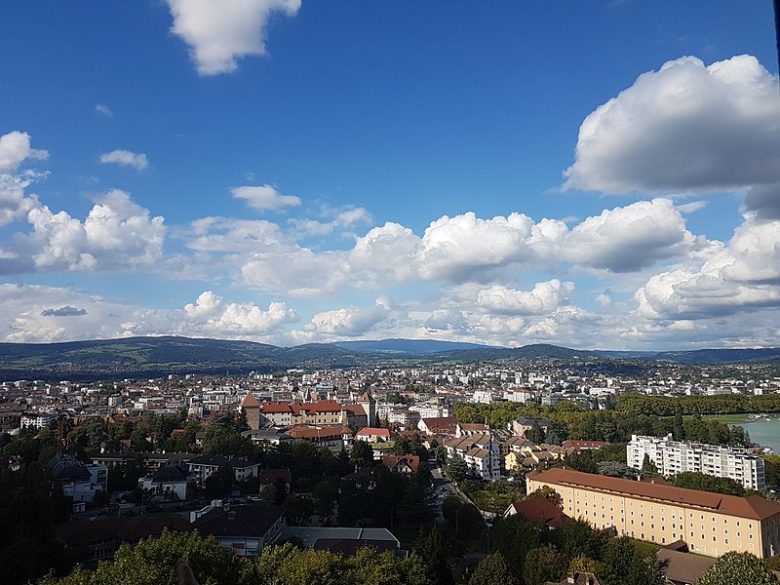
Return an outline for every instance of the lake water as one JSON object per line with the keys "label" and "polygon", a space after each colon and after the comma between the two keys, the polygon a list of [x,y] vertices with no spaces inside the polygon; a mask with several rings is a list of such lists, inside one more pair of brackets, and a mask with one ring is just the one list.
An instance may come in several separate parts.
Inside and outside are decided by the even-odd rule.
{"label": "lake water", "polygon": [[749,434],[752,441],[764,447],[768,447],[772,449],[774,453],[780,455],[780,418],[774,418],[770,419],[760,419],[746,423],[744,423],[734,426],[743,426]]}

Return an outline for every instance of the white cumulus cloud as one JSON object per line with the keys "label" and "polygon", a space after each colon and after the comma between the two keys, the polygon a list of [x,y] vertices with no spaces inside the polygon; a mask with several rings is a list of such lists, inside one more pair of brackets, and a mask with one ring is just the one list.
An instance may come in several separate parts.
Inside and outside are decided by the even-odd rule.
{"label": "white cumulus cloud", "polygon": [[741,55],[707,65],[697,58],[685,57],[665,63],[659,70],[642,74],[632,86],[599,107],[585,119],[580,128],[574,164],[565,171],[565,187],[613,193],[724,190],[780,182],[780,102],[777,98],[777,80],[753,56]]}
{"label": "white cumulus cloud", "polygon": [[572,229],[565,239],[565,243],[562,247],[562,256],[576,265],[584,265],[620,273],[633,271],[650,266],[663,259],[683,255],[695,245],[695,237],[686,228],[684,219],[670,199],[655,199],[603,211],[600,215],[589,217]]}
{"label": "white cumulus cloud", "polygon": [[299,197],[291,195],[282,195],[272,186],[267,184],[259,186],[245,186],[237,187],[231,190],[233,197],[244,200],[250,207],[260,210],[273,210],[288,207],[293,207],[300,206],[301,202]]}
{"label": "white cumulus cloud", "polygon": [[106,153],[102,154],[99,159],[102,164],[113,164],[121,166],[130,167],[140,171],[145,170],[149,165],[147,156],[143,153],[137,153],[126,150],[119,149]]}
{"label": "white cumulus cloud", "polygon": [[266,55],[266,31],[269,21],[275,12],[293,17],[302,5],[300,0],[166,0],[173,19],[171,31],[186,43],[200,75],[215,75],[235,71],[240,58],[253,55]]}
{"label": "white cumulus cloud", "polygon": [[49,153],[45,150],[31,148],[31,139],[29,133],[17,131],[12,131],[8,133],[0,136],[0,172],[4,173],[15,171],[21,163],[27,159],[34,159],[43,160],[49,157]]}

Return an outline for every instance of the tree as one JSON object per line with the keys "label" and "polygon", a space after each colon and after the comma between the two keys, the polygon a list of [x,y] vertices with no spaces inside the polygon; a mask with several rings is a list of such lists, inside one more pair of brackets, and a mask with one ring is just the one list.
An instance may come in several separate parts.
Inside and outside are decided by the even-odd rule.
{"label": "tree", "polygon": [[419,557],[424,563],[427,577],[432,585],[454,585],[454,579],[450,568],[447,561],[448,556],[446,544],[442,532],[435,526],[426,532],[422,531],[416,540],[414,546],[413,556]]}
{"label": "tree", "polygon": [[641,469],[642,476],[645,477],[656,475],[659,473],[657,468],[654,462],[650,458],[648,454],[645,454]]}
{"label": "tree", "polygon": [[722,556],[698,581],[698,585],[777,585],[777,580],[771,571],[756,557],[748,553],[729,552]]}
{"label": "tree", "polygon": [[672,477],[671,482],[674,486],[718,493],[740,496],[746,495],[746,490],[742,484],[730,478],[721,478],[697,472],[683,472]]}
{"label": "tree", "polygon": [[464,459],[456,455],[448,458],[446,470],[449,477],[458,484],[467,478],[469,472],[468,467]]}
{"label": "tree", "polygon": [[468,581],[468,585],[516,585],[517,581],[510,571],[501,553],[497,552],[485,557],[477,566]]}
{"label": "tree", "polygon": [[553,545],[548,544],[541,547],[530,550],[526,556],[523,573],[526,585],[543,585],[549,581],[558,581],[563,576],[567,569],[568,563],[566,557]]}
{"label": "tree", "polygon": [[290,496],[287,501],[286,518],[289,524],[296,526],[304,526],[308,524],[315,510],[314,503],[311,499],[303,496]]}
{"label": "tree", "polygon": [[566,523],[558,532],[561,550],[569,557],[576,557],[583,556],[596,559],[602,558],[608,539],[607,533],[594,529],[588,522],[581,520],[573,520]]}
{"label": "tree", "polygon": [[362,467],[373,464],[374,458],[373,449],[369,443],[365,441],[358,440],[353,443],[350,458],[351,462],[359,467]]}
{"label": "tree", "polygon": [[546,499],[561,510],[563,506],[561,495],[549,486],[545,485],[539,488],[538,488],[528,495],[528,499],[536,497],[541,497]]}
{"label": "tree", "polygon": [[639,554],[630,538],[626,537],[619,537],[610,541],[606,547],[604,557],[604,580],[607,585],[663,585],[664,578],[656,561],[649,562]]}
{"label": "tree", "polygon": [[545,432],[537,422],[535,422],[532,427],[525,432],[525,438],[532,442],[537,444],[541,444],[545,442],[546,436]]}
{"label": "tree", "polygon": [[339,492],[337,486],[328,480],[323,480],[314,485],[312,494],[315,501],[315,511],[320,517],[328,518],[333,514],[335,504],[338,499]]}
{"label": "tree", "polygon": [[686,437],[685,429],[684,425],[684,421],[681,409],[677,408],[675,411],[672,434],[674,439],[678,441],[684,441]]}
{"label": "tree", "polygon": [[595,573],[598,569],[598,563],[594,560],[582,554],[571,559],[568,569],[569,572],[586,572]]}
{"label": "tree", "polygon": [[178,533],[173,533],[165,530],[160,537],[141,540],[136,546],[123,545],[117,552],[113,561],[101,563],[95,571],[86,571],[79,568],[63,579],[58,581],[51,577],[44,579],[40,585],[122,585],[130,583],[134,585],[177,585],[176,564],[179,559],[186,559],[199,582],[217,585],[231,585],[239,581],[240,573],[240,561],[231,553],[223,549],[213,537],[204,539],[197,531]]}
{"label": "tree", "polygon": [[490,540],[493,549],[501,552],[512,573],[516,575],[522,575],[526,556],[529,551],[539,545],[541,541],[541,532],[539,527],[529,522],[522,516],[518,514],[505,518],[500,518],[496,520],[490,533]]}
{"label": "tree", "polygon": [[267,504],[272,505],[276,503],[278,494],[276,487],[272,484],[267,484],[262,487],[259,494],[263,501]]}

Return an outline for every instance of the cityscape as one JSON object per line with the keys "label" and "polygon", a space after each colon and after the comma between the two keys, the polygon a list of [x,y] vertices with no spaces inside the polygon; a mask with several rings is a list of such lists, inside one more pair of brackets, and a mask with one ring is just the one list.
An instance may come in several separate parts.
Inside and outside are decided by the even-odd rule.
{"label": "cityscape", "polygon": [[624,0],[471,3],[315,2],[308,0],[168,0],[137,2],[32,0],[0,6],[0,349],[0,582],[4,585],[772,585],[780,578],[780,0],[699,2]]}

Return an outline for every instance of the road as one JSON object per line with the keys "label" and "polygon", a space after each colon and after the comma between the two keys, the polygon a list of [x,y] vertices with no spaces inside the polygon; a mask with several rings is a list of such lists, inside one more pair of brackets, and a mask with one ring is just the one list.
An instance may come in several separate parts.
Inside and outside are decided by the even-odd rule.
{"label": "road", "polygon": [[466,500],[464,496],[453,482],[447,478],[438,464],[434,467],[431,467],[431,475],[433,480],[433,484],[435,497],[434,516],[435,520],[438,525],[443,525],[445,522],[442,511],[443,503],[448,496],[454,496],[466,502]]}

